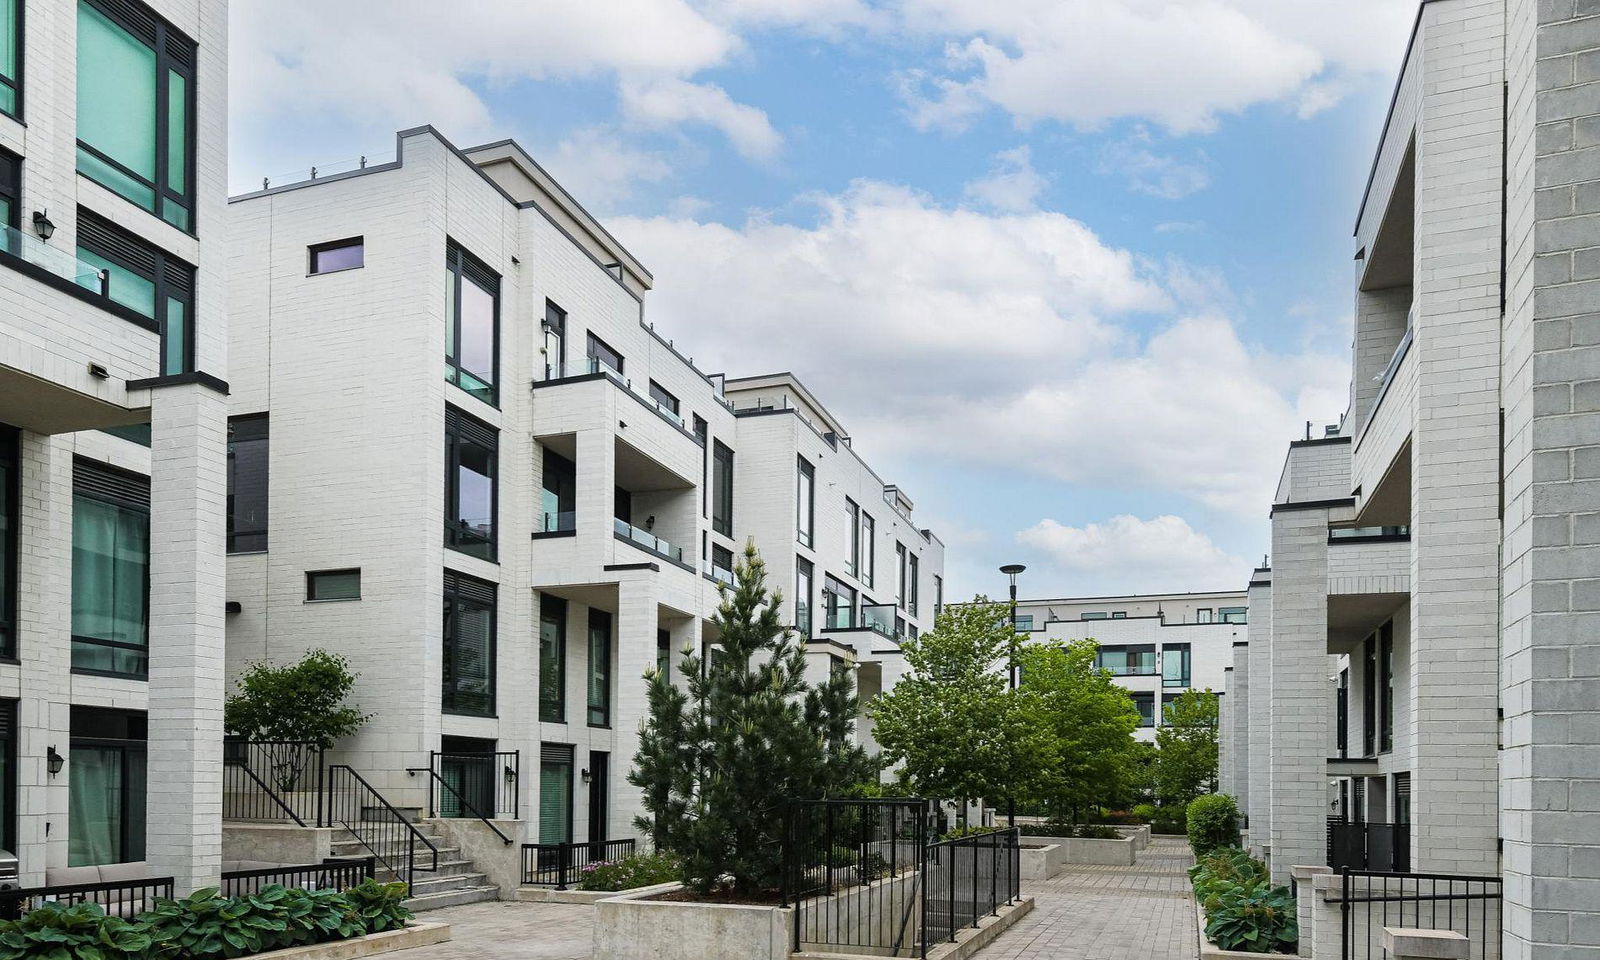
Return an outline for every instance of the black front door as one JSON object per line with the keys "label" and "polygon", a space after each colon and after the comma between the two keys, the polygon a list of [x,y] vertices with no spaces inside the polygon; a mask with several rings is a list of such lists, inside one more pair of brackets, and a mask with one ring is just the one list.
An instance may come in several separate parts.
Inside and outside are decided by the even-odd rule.
{"label": "black front door", "polygon": [[609,752],[590,751],[589,768],[591,776],[589,787],[589,842],[602,845],[607,839],[608,825],[607,821],[609,782]]}

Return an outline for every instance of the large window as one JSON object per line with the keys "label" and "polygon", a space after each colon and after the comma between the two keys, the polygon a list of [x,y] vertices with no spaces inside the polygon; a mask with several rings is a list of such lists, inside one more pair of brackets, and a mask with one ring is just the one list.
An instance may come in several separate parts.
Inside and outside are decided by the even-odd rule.
{"label": "large window", "polygon": [[136,322],[161,334],[161,373],[166,376],[194,371],[194,268],[88,211],[79,210],[77,230],[77,257],[107,274],[106,297],[137,316]]}
{"label": "large window", "polygon": [[[16,228],[20,226],[21,158],[8,151],[0,149],[0,222],[5,226]],[[18,252],[10,249],[11,244],[7,244],[7,252]],[[6,0],[0,0],[1,5]]]}
{"label": "large window", "polygon": [[267,550],[268,482],[268,416],[262,414],[230,418],[227,463],[227,550],[231,553],[261,552]]}
{"label": "large window", "polygon": [[589,361],[589,373],[608,372],[619,378],[623,376],[625,361],[623,355],[592,333],[587,334],[586,347],[586,354]]}
{"label": "large window", "polygon": [[855,627],[856,590],[828,574],[824,580],[822,599],[825,617],[824,629],[850,629]]}
{"label": "large window", "polygon": [[496,510],[497,433],[494,428],[451,407],[446,407],[446,489],[445,544],[455,550],[491,561],[496,560]]}
{"label": "large window", "polygon": [[1189,643],[1175,643],[1173,644],[1164,644],[1161,650],[1163,686],[1170,687],[1189,687],[1191,679],[1191,648]]}
{"label": "large window", "polygon": [[17,782],[17,700],[0,700],[0,848],[7,850],[16,850]]}
{"label": "large window", "polygon": [[797,465],[797,538],[801,545],[809,548],[813,546],[815,501],[815,467],[803,457],[799,457]]}
{"label": "large window", "polygon": [[859,531],[860,551],[858,577],[864,585],[869,588],[873,586],[875,574],[875,522],[872,516],[863,510],[860,515]]}
{"label": "large window", "polygon": [[489,405],[497,403],[500,277],[453,241],[447,245],[447,300],[446,379]]}
{"label": "large window", "polygon": [[860,508],[854,500],[847,497],[845,502],[846,518],[849,540],[849,548],[845,566],[847,575],[856,576],[860,568],[861,540]]}
{"label": "large window", "polygon": [[[0,0],[0,111],[18,119],[22,117],[22,93],[21,89],[23,46],[21,24],[23,0]],[[5,849],[16,849],[14,843]]]}
{"label": "large window", "polygon": [[1155,727],[1156,723],[1154,692],[1134,692],[1130,695],[1139,714],[1139,728]]}
{"label": "large window", "polygon": [[306,579],[306,602],[356,601],[361,599],[361,572],[359,568],[333,570],[307,571],[305,575]]}
{"label": "large window", "polygon": [[1218,610],[1218,617],[1222,622],[1238,624],[1246,623],[1248,618],[1248,607],[1220,607]]}
{"label": "large window", "polygon": [[74,466],[72,553],[72,666],[74,670],[139,677],[148,675],[148,624],[150,505],[148,478],[80,459]]}
{"label": "large window", "polygon": [[712,458],[713,462],[712,477],[713,484],[712,521],[713,530],[725,536],[733,536],[733,474],[734,468],[733,451],[718,441],[714,441]]}
{"label": "large window", "polygon": [[539,698],[539,719],[544,722],[564,723],[566,704],[565,688],[566,682],[567,630],[568,605],[565,599],[545,593],[540,595]]}
{"label": "large window", "polygon": [[811,562],[801,557],[796,557],[796,584],[794,600],[794,627],[803,639],[810,637],[812,627],[811,614],[811,607],[813,591],[813,566]]}
{"label": "large window", "polygon": [[897,606],[902,609],[906,609],[908,604],[908,550],[903,544],[896,543],[896,596]]}
{"label": "large window", "polygon": [[610,723],[611,683],[612,614],[607,611],[590,608],[588,615],[588,664],[587,697],[588,725],[596,727],[608,727]]}
{"label": "large window", "polygon": [[77,23],[77,171],[182,230],[193,232],[195,72],[196,44],[134,0],[79,0]]}
{"label": "large window", "polygon": [[1113,676],[1152,675],[1156,673],[1156,650],[1154,644],[1141,644],[1137,645],[1106,645],[1099,648],[1097,655],[1097,668],[1109,670]]}
{"label": "large window", "polygon": [[67,837],[67,860],[69,867],[138,861],[145,859],[147,725],[144,713],[74,706],[71,710],[71,737],[68,751],[69,759]]}
{"label": "large window", "polygon": [[493,716],[495,712],[496,588],[493,584],[447,570],[444,581],[443,648],[443,708],[445,712],[478,716]]}
{"label": "large window", "polygon": [[912,616],[919,616],[920,590],[920,557],[914,553],[909,553],[908,557],[907,580],[907,612]]}
{"label": "large window", "polygon": [[550,533],[571,532],[575,530],[576,468],[572,461],[546,447],[543,452],[541,515],[537,522],[536,532]]}
{"label": "large window", "polygon": [[1379,752],[1389,752],[1393,745],[1394,713],[1394,659],[1393,626],[1392,621],[1384,623],[1379,632],[1379,651],[1378,655],[1380,675],[1379,690],[1381,698],[1381,706],[1379,728]]}
{"label": "large window", "polygon": [[671,673],[671,632],[666,629],[658,629],[657,634],[656,669],[662,677],[670,679]]}
{"label": "large window", "polygon": [[1377,637],[1374,635],[1367,638],[1362,647],[1363,657],[1362,683],[1363,687],[1363,756],[1375,756],[1377,717]]}
{"label": "large window", "polygon": [[650,398],[655,404],[658,410],[667,415],[669,419],[681,426],[682,422],[679,399],[668,391],[654,380],[650,380],[648,385]]}
{"label": "large window", "polygon": [[19,432],[14,428],[0,424],[0,658],[15,658],[17,654],[16,628],[18,571],[19,479],[20,473]]}
{"label": "large window", "polygon": [[539,796],[539,844],[567,843],[572,839],[573,773],[573,746],[546,743],[541,745]]}

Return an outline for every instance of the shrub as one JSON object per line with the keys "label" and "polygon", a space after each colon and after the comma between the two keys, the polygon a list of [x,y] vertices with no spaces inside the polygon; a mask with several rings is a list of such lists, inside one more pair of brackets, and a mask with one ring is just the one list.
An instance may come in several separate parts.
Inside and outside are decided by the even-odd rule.
{"label": "shrub", "polygon": [[969,825],[964,827],[958,826],[940,836],[940,841],[958,839],[964,837],[998,832],[1010,828],[998,826]]}
{"label": "shrub", "polygon": [[1158,811],[1155,805],[1147,803],[1141,803],[1134,806],[1130,812],[1133,818],[1139,823],[1148,824],[1153,822],[1158,815]]}
{"label": "shrub", "polygon": [[1041,824],[1020,824],[1018,829],[1022,835],[1063,838],[1104,839],[1119,839],[1123,836],[1111,826],[1099,824],[1072,824],[1054,820]]}
{"label": "shrub", "polygon": [[96,903],[82,903],[66,906],[55,903],[46,903],[24,915],[17,921],[0,923],[0,958],[11,960],[48,960],[52,958],[116,958],[120,960],[143,960],[154,955],[154,943],[148,932],[139,925],[106,915]]}
{"label": "shrub", "polygon": [[1265,865],[1238,848],[1223,848],[1204,855],[1190,871],[1195,896],[1206,916],[1205,935],[1221,949],[1263,953],[1293,953],[1298,939],[1295,905],[1289,890],[1284,886],[1272,887]]}
{"label": "shrub", "polygon": [[1239,814],[1234,800],[1230,795],[1212,794],[1196,798],[1188,806],[1186,822],[1189,842],[1198,858],[1216,849],[1237,846],[1239,839]]}
{"label": "shrub", "polygon": [[861,882],[868,883],[889,875],[889,864],[883,856],[876,852],[868,851],[862,861],[858,869]]}
{"label": "shrub", "polygon": [[612,861],[602,861],[586,867],[576,889],[591,891],[619,891],[675,881],[679,878],[680,865],[677,858],[667,853],[637,853]]}
{"label": "shrub", "polygon": [[1183,835],[1187,832],[1187,818],[1186,811],[1183,807],[1167,805],[1163,805],[1156,808],[1156,813],[1151,822],[1152,834]]}

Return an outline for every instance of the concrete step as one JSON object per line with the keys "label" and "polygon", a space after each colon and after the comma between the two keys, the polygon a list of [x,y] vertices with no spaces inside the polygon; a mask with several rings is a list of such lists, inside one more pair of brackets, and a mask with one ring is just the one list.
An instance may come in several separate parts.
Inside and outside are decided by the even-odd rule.
{"label": "concrete step", "polygon": [[487,880],[484,874],[471,872],[452,875],[438,876],[431,873],[418,872],[411,885],[411,892],[417,897],[461,889],[478,887],[486,884]]}
{"label": "concrete step", "polygon": [[498,887],[491,885],[482,885],[459,888],[438,893],[433,893],[414,897],[405,901],[405,905],[414,912],[419,912],[479,902],[498,900],[499,892]]}

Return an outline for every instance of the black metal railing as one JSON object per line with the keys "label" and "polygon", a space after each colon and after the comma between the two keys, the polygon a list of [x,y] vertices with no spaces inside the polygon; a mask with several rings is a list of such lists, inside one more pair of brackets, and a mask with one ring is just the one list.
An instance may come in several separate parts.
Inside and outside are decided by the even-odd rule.
{"label": "black metal railing", "polygon": [[267,868],[227,871],[221,874],[223,895],[233,897],[257,893],[265,887],[273,884],[309,890],[322,889],[345,890],[375,876],[375,857],[349,859],[333,858],[318,864],[276,866]]}
{"label": "black metal railing", "polygon": [[517,819],[520,800],[520,751],[471,753],[430,751],[428,768],[434,772],[429,795],[429,817],[476,817],[491,819]]}
{"label": "black metal railing", "polygon": [[[438,849],[411,821],[397,810],[354,769],[346,765],[329,765],[325,774],[326,795],[323,805],[323,825],[343,829],[397,879],[410,884],[416,870],[433,871],[438,870]],[[419,865],[419,846],[423,860]]]}
{"label": "black metal railing", "polygon": [[14,920],[45,903],[53,902],[68,905],[86,902],[95,902],[109,915],[130,919],[153,907],[157,898],[172,898],[174,891],[174,877],[159,877],[128,880],[44,886],[0,891],[0,920]]}
{"label": "black metal railing", "polygon": [[631,838],[598,842],[572,842],[522,845],[522,884],[565,889],[578,883],[586,872],[603,863],[619,860],[636,852],[636,841]]}
{"label": "black metal railing", "polygon": [[1421,928],[1456,931],[1468,940],[1470,960],[1496,960],[1500,955],[1502,882],[1500,877],[1439,874],[1407,874],[1347,869],[1341,870],[1341,960],[1367,960],[1374,957],[1388,957],[1381,944],[1383,927]]}
{"label": "black metal railing", "polygon": [[325,771],[325,749],[310,741],[263,741],[229,738],[223,742],[223,818],[227,820],[281,821],[288,819],[303,827],[320,823]]}
{"label": "black metal railing", "polygon": [[794,905],[793,949],[876,953],[894,956],[919,945],[922,928],[921,890],[923,857],[930,834],[929,804],[921,800],[851,800],[794,801],[786,817],[782,882],[783,903]]}
{"label": "black metal railing", "polygon": [[1327,822],[1327,865],[1336,870],[1345,868],[1396,873],[1409,873],[1409,825],[1371,822],[1352,822],[1343,817],[1328,817]]}
{"label": "black metal railing", "polygon": [[923,924],[924,930],[924,957],[928,944],[946,940],[953,942],[957,931],[963,927],[976,926],[983,917],[995,915],[1002,904],[1009,904],[1020,896],[1020,833],[1012,829],[968,836],[929,845],[924,870]]}
{"label": "black metal railing", "polygon": [[450,816],[457,818],[475,817],[500,837],[507,846],[512,845],[514,841],[447,779],[433,768],[407,768],[408,775],[415,776],[420,773],[428,775],[430,783],[430,818],[434,812],[434,796],[437,791],[440,801],[449,803]]}

